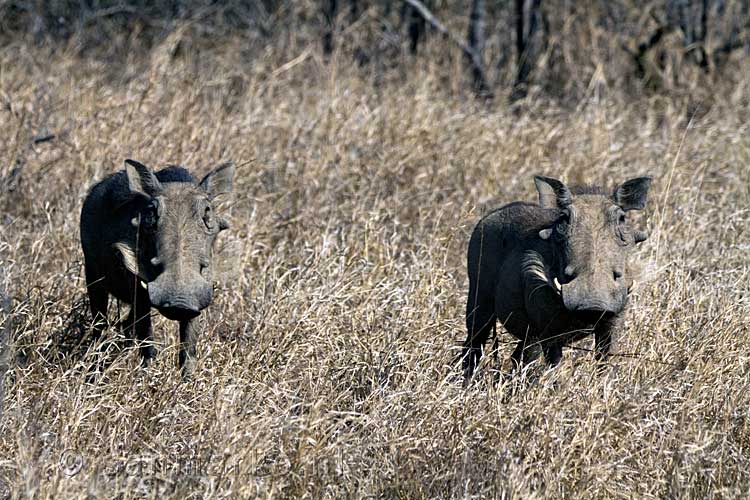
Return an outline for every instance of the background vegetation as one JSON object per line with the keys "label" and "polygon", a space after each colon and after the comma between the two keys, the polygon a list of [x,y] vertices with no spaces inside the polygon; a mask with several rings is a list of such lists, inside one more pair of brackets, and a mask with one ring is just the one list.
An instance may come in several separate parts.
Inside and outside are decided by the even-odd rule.
{"label": "background vegetation", "polygon": [[[429,10],[454,37],[445,38],[425,23],[414,52],[411,34],[422,18],[398,2],[319,4],[308,2],[0,2],[0,296],[2,333],[10,337],[0,440],[0,498],[265,497],[739,498],[750,489],[750,288],[748,284],[750,241],[750,107],[744,2],[707,2],[708,30],[701,31],[702,2],[657,2],[647,5],[624,2],[522,2],[525,13],[540,16],[526,49],[534,62],[520,87],[513,4],[483,5],[483,45],[468,44],[469,15],[476,2],[431,2]],[[643,268],[614,363],[603,375],[596,374],[586,340],[565,351],[564,363],[553,371],[536,364],[514,382],[495,383],[494,371],[507,369],[510,337],[500,331],[475,385],[463,390],[453,359],[464,336],[465,250],[470,230],[486,208],[517,199],[534,200],[533,173],[608,185],[645,173],[656,178],[649,206],[639,223],[652,233],[636,255]],[[233,225],[219,240],[216,300],[206,314],[195,381],[182,383],[176,367],[176,326],[155,315],[160,356],[146,372],[139,368],[137,351],[127,350],[96,382],[86,382],[91,347],[78,230],[80,204],[91,183],[122,167],[127,156],[154,166],[180,162],[200,175],[227,158],[239,164],[234,196],[223,206]],[[462,44],[479,49],[488,87],[479,90]],[[676,12],[691,12],[691,41]],[[111,318],[126,311],[111,304]]]}

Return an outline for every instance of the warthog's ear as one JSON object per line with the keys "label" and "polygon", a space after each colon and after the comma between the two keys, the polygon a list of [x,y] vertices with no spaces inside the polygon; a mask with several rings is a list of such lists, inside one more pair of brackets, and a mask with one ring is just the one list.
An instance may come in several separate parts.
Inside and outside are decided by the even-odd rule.
{"label": "warthog's ear", "polygon": [[556,208],[564,208],[570,206],[572,199],[569,189],[560,181],[553,178],[541,176],[535,176],[534,180],[539,196],[539,205],[543,208],[551,209]]}
{"label": "warthog's ear", "polygon": [[646,206],[648,192],[652,181],[652,177],[639,177],[628,180],[616,187],[613,194],[613,198],[616,204],[620,206],[624,211],[635,210],[641,210]]}
{"label": "warthog's ear", "polygon": [[158,180],[148,167],[132,159],[125,159],[126,171],[129,187],[132,194],[141,194],[152,197],[161,189],[161,185]]}
{"label": "warthog's ear", "polygon": [[212,199],[219,195],[229,193],[232,191],[233,179],[235,168],[233,163],[229,162],[219,166],[209,173],[201,180],[200,185],[206,192],[211,199]]}

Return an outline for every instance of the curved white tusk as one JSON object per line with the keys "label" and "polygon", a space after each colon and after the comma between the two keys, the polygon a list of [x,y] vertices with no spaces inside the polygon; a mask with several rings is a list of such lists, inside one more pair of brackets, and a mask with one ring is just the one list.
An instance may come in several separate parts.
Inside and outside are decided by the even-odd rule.
{"label": "curved white tusk", "polygon": [[556,289],[561,292],[562,288],[561,285],[556,277],[553,279],[553,283]]}
{"label": "curved white tusk", "polygon": [[147,290],[148,288],[146,282],[142,281],[144,280],[139,280],[140,285],[143,289]]}

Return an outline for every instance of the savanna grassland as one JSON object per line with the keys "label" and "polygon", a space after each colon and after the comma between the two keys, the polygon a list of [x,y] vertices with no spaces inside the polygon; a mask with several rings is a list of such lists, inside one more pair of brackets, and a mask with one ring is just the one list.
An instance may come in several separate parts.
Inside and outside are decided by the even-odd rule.
{"label": "savanna grassland", "polygon": [[[358,64],[346,49],[324,57],[316,38],[286,33],[266,45],[225,36],[214,42],[188,22],[146,49],[138,45],[137,33],[114,39],[120,50],[83,51],[74,41],[54,46],[22,37],[0,48],[0,276],[12,302],[3,320],[12,336],[0,434],[0,498],[255,498],[738,498],[750,492],[750,85],[746,61],[731,80],[707,82],[672,93],[607,91],[607,75],[600,75],[573,105],[535,95],[513,108],[501,94],[487,104],[465,91],[462,58],[440,43],[419,59],[400,52],[394,65]],[[542,173],[568,181],[613,185],[631,176],[653,175],[654,183],[647,210],[635,223],[652,234],[635,255],[642,268],[612,366],[598,375],[586,340],[564,351],[563,364],[550,371],[537,362],[515,380],[496,383],[495,370],[507,370],[512,339],[499,328],[473,386],[463,389],[459,368],[451,363],[465,334],[466,247],[472,226],[486,209],[512,200],[536,200],[532,175]],[[147,370],[140,368],[137,349],[127,348],[96,381],[86,379],[93,356],[78,227],[81,203],[91,183],[123,167],[124,158],[135,158],[153,167],[180,162],[199,176],[224,160],[238,164],[234,193],[220,205],[232,225],[217,241],[215,301],[205,313],[195,380],[182,382],[177,366],[177,326],[153,313],[159,356]],[[126,311],[111,300],[110,320]],[[369,29],[367,19],[347,33]]]}

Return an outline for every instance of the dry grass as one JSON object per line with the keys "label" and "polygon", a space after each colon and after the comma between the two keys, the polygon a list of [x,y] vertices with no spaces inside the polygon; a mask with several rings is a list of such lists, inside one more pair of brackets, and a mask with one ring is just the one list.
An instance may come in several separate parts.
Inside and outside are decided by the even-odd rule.
{"label": "dry grass", "polygon": [[[533,103],[518,117],[499,101],[488,108],[441,88],[452,76],[426,58],[411,64],[413,76],[380,81],[343,57],[324,63],[315,48],[289,44],[246,63],[241,47],[230,45],[171,61],[169,39],[146,59],[133,57],[125,67],[16,44],[0,50],[0,144],[3,185],[0,255],[13,305],[16,362],[6,378],[5,415],[0,428],[0,482],[18,497],[56,498],[209,497],[708,498],[740,497],[750,489],[750,290],[748,280],[750,241],[750,110],[741,87],[726,92],[737,97],[692,118],[678,102],[655,97],[634,102],[594,99],[570,111]],[[493,384],[494,357],[488,356],[478,383],[464,391],[451,361],[464,334],[465,250],[470,229],[487,205],[534,197],[532,174],[542,172],[566,179],[610,184],[641,173],[655,176],[655,189],[644,220],[653,234],[637,255],[646,268],[618,346],[622,354],[608,372],[598,377],[589,353],[567,349],[562,365],[551,372],[536,364],[516,386]],[[80,202],[93,181],[121,167],[127,156],[156,166],[178,161],[199,173],[228,158],[240,164],[235,194],[226,208],[233,225],[218,241],[219,294],[207,313],[195,381],[183,384],[176,368],[175,325],[160,319],[154,324],[161,351],[154,366],[142,372],[134,349],[119,357],[102,379],[86,384],[87,345],[75,342],[88,326],[78,229]],[[32,137],[51,132],[57,139],[30,146]],[[499,345],[501,361],[511,353],[504,334]]]}

